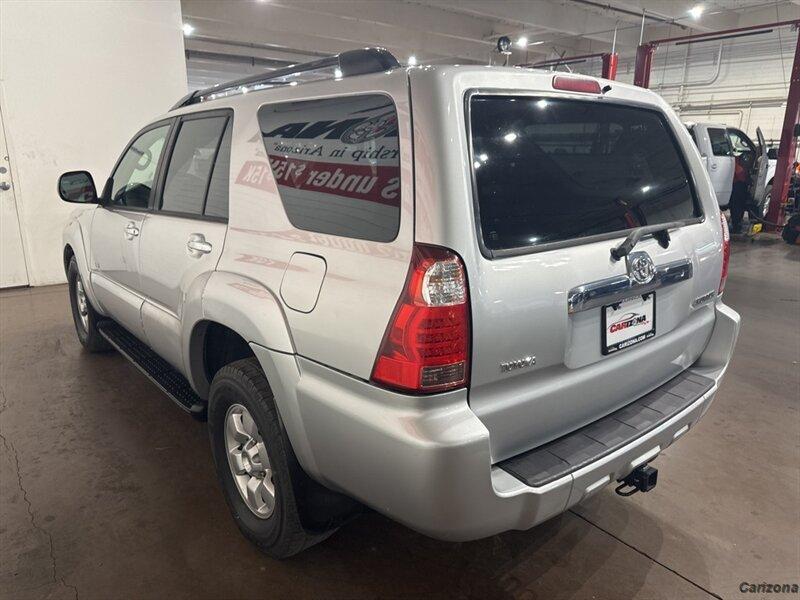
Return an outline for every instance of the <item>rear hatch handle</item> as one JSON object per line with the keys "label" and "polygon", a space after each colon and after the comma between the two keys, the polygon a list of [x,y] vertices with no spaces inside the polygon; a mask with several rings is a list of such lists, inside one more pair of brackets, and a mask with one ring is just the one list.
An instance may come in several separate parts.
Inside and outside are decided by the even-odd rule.
{"label": "rear hatch handle", "polygon": [[677,228],[685,224],[679,221],[639,227],[630,231],[626,239],[617,246],[610,250],[612,260],[617,261],[628,255],[640,240],[647,235],[653,235],[656,239],[661,247],[665,249],[668,248],[670,242],[669,229]]}

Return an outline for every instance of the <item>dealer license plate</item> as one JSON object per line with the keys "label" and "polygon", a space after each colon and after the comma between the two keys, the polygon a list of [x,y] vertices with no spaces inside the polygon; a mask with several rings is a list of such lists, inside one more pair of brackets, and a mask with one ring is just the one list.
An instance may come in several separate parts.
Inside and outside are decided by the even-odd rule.
{"label": "dealer license plate", "polygon": [[629,298],[602,308],[602,354],[610,354],[640,343],[655,336],[655,291],[647,294]]}

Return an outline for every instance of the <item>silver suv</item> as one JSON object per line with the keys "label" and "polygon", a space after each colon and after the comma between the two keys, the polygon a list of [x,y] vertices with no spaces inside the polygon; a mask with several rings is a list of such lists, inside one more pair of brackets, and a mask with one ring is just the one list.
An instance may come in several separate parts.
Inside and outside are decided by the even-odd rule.
{"label": "silver suv", "polygon": [[644,89],[607,81],[519,68],[452,66],[402,68],[386,50],[365,49],[191,94],[133,137],[98,196],[87,171],[66,173],[58,184],[63,200],[97,205],[77,212],[64,231],[64,259],[77,334],[88,351],[119,349],[185,410],[207,421],[216,468],[231,512],[243,533],[271,556],[286,557],[324,538],[366,505],[429,536],[450,540],[468,540],[540,524],[611,483],[623,494],[649,490],[657,481],[652,459],[695,425],[708,408],[729,362],[739,329],[739,315],[722,303],[730,240],[706,171],[687,131],[661,98]]}

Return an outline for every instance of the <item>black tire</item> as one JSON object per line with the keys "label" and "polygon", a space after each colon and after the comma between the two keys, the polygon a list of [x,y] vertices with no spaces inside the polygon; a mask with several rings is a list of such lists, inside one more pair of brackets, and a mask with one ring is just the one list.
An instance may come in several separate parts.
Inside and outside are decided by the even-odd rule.
{"label": "black tire", "polygon": [[769,206],[771,202],[772,184],[768,184],[765,189],[764,197],[758,207],[758,217],[763,220],[766,219],[769,210]]}
{"label": "black tire", "polygon": [[82,318],[77,295],[78,283],[83,284],[76,260],[74,256],[70,260],[67,273],[70,301],[73,319],[79,341],[88,351],[93,353],[110,351],[112,347],[97,329],[97,325],[102,318],[95,310],[87,297],[85,298],[86,312],[86,324]]}
{"label": "black tire", "polygon": [[[325,539],[335,531],[333,526],[311,531],[304,526],[297,500],[297,491],[302,490],[308,478],[297,461],[279,416],[271,389],[263,372],[255,357],[232,362],[218,371],[212,382],[209,395],[208,426],[214,461],[227,504],[237,525],[243,534],[262,551],[275,559],[287,558]],[[267,518],[259,518],[248,508],[239,491],[229,464],[225,439],[225,423],[229,408],[235,404],[245,407],[252,417],[265,444],[270,464],[275,492],[274,510]]]}

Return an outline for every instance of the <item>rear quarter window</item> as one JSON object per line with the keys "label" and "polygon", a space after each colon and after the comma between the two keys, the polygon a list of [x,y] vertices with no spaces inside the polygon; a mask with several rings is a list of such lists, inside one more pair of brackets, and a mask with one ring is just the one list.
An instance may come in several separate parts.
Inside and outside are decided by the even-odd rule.
{"label": "rear quarter window", "polygon": [[268,158],[286,214],[294,227],[309,231],[381,242],[391,242],[398,233],[400,214],[400,163],[396,109],[392,100],[386,96],[374,94],[265,105],[259,109],[258,119]]}

